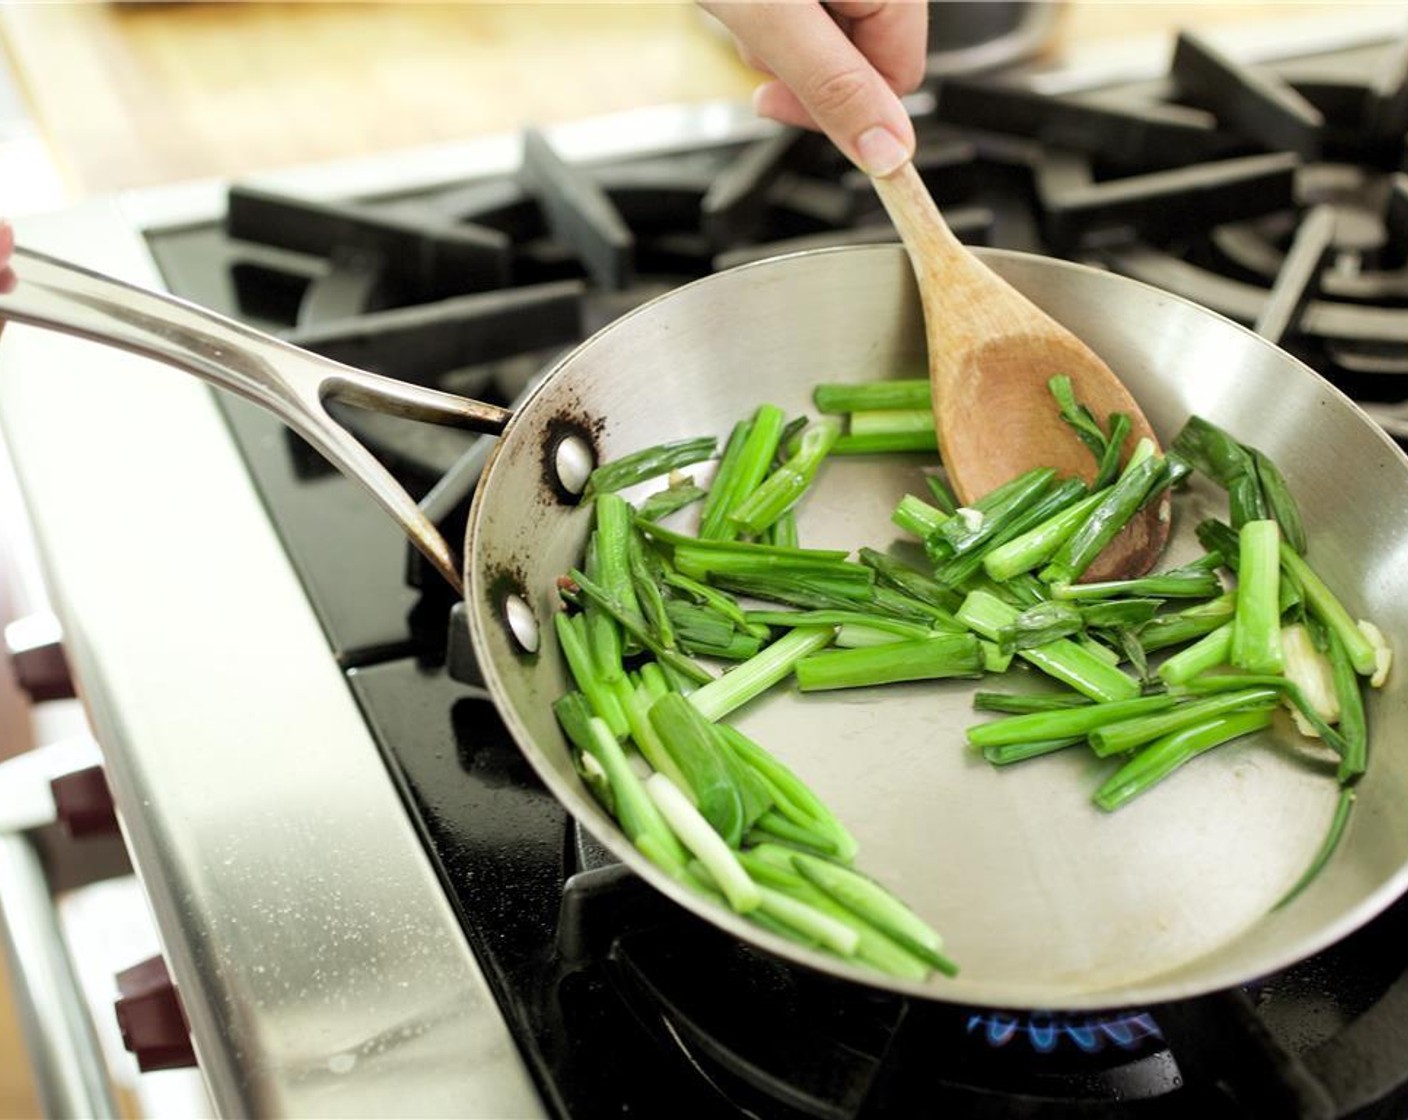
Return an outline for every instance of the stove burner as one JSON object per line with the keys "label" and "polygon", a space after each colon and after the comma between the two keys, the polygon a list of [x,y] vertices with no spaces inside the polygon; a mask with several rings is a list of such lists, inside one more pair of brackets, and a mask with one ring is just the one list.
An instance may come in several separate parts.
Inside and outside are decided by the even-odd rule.
{"label": "stove burner", "polygon": [[1024,1041],[1039,1054],[1050,1053],[1064,1043],[1072,1043],[1081,1051],[1092,1055],[1113,1044],[1123,1049],[1136,1049],[1144,1039],[1161,1039],[1163,1034],[1148,1011],[1111,1016],[1073,1017],[1035,1013],[1025,1016],[1002,1012],[972,1013],[966,1020],[966,1034],[983,1038],[992,1048],[1002,1048],[1018,1039]]}
{"label": "stove burner", "polygon": [[[481,687],[463,610],[353,485],[293,455],[278,422],[234,399],[226,410],[259,487],[457,909],[553,1115],[756,1115],[778,1120],[868,1120],[925,1114],[986,1118],[1401,1117],[1408,1090],[1403,1042],[1408,1016],[1408,898],[1340,945],[1250,988],[1121,1013],[1006,1012],[877,992],[792,966],[714,929],[649,889],[581,831],[532,775]],[[917,166],[962,240],[1095,262],[1190,297],[1283,342],[1362,401],[1408,398],[1408,180],[1408,41],[1246,68],[1186,38],[1166,79],[1051,97],[1005,77],[943,77],[931,112],[916,116]],[[160,230],[153,243],[171,290],[353,363],[446,389],[513,401],[553,355],[659,292],[731,264],[788,251],[895,238],[869,184],[816,136],[783,129],[761,140],[734,138],[595,161],[567,161],[545,134],[529,133],[520,170],[330,204],[235,188],[228,225]],[[348,415],[453,542],[461,538],[470,495],[495,441],[451,432],[432,435]],[[1408,410],[1384,405],[1380,421],[1408,436]]]}

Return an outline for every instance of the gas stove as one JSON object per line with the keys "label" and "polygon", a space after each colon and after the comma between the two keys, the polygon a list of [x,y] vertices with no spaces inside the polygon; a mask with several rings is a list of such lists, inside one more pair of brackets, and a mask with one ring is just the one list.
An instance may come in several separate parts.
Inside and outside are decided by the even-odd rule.
{"label": "gas stove", "polygon": [[[16,328],[0,348],[0,415],[36,528],[73,664],[214,1104],[222,1113],[847,1117],[913,1116],[1403,1116],[1408,1101],[1408,901],[1316,958],[1251,985],[1180,1003],[1078,1015],[998,1012],[881,995],[785,964],[700,923],[632,877],[570,819],[521,758],[475,675],[460,606],[383,513],[265,412],[140,361]],[[562,351],[632,307],[697,276],[765,255],[895,237],[867,183],[817,137],[763,124],[735,105],[664,109],[419,153],[121,198],[20,227],[33,246],[161,287],[354,365],[511,407]],[[1136,75],[1066,66],[941,79],[913,100],[921,172],[963,240],[1084,260],[1187,295],[1275,339],[1367,405],[1392,434],[1408,433],[1398,408],[1408,395],[1407,55],[1395,29],[1376,26],[1290,49],[1181,36],[1164,60]],[[341,416],[455,540],[493,439],[346,411]]]}

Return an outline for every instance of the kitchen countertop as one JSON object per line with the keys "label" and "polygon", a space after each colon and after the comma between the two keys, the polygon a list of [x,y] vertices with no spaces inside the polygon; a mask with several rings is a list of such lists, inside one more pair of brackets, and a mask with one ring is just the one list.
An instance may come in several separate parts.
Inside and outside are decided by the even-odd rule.
{"label": "kitchen countertop", "polygon": [[[17,83],[57,170],[56,204],[116,190],[203,178],[224,178],[261,170],[438,143],[667,102],[744,101],[758,80],[694,4],[676,3],[364,3],[105,3],[0,5],[0,29]],[[1134,36],[1171,36],[1176,28],[1320,18],[1372,5],[1075,2],[1065,5],[1058,40],[1063,47],[1123,42]],[[4,185],[0,183],[0,207],[10,206]]]}

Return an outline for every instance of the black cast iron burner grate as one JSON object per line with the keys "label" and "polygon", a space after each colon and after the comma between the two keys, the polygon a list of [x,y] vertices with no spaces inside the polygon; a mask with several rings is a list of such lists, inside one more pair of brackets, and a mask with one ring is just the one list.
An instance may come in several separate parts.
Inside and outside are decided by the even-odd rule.
{"label": "black cast iron burner grate", "polygon": [[[1097,263],[1191,299],[1249,325],[1295,352],[1356,397],[1370,402],[1401,401],[1408,393],[1408,317],[1408,200],[1404,140],[1408,119],[1404,45],[1302,59],[1278,69],[1238,65],[1192,34],[1178,37],[1168,75],[1163,81],[1060,97],[1045,96],[1011,81],[950,80],[938,89],[937,119],[1031,139],[1040,144],[1033,166],[1043,232],[1056,252]],[[1393,413],[1378,409],[1374,414],[1396,435],[1408,429]]]}

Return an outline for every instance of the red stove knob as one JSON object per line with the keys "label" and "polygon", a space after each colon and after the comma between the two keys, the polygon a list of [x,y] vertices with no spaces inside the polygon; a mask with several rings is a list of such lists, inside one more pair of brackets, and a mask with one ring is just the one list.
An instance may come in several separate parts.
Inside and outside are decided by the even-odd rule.
{"label": "red stove knob", "polygon": [[144,1072],[196,1066],[196,1059],[189,1035],[189,1029],[175,988],[163,959],[157,955],[116,975],[120,996],[115,1005],[117,1020],[126,1049],[135,1055],[140,1070]]}
{"label": "red stove knob", "polygon": [[101,765],[95,765],[52,779],[50,784],[58,820],[68,835],[74,839],[115,834],[118,830],[118,821],[113,800]]}
{"label": "red stove knob", "polygon": [[32,615],[17,619],[5,627],[5,644],[10,656],[17,684],[36,702],[73,698],[76,693],[61,642],[61,631],[58,621],[53,615],[45,613]]}

